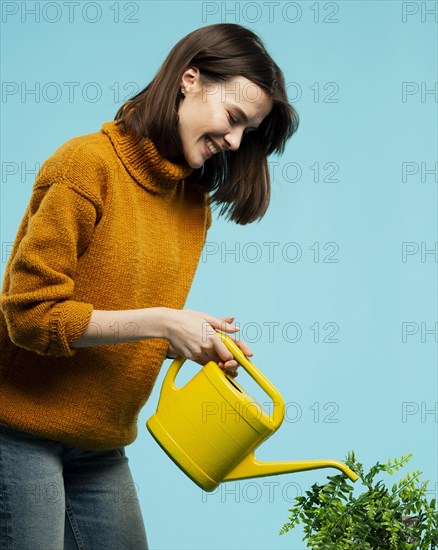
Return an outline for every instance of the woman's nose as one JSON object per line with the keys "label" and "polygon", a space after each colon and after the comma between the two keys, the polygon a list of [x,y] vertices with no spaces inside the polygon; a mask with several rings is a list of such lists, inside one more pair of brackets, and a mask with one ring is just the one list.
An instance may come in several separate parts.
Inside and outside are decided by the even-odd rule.
{"label": "woman's nose", "polygon": [[239,148],[242,138],[243,134],[243,130],[239,130],[238,128],[234,128],[224,136],[224,138],[227,144],[229,150],[236,150]]}

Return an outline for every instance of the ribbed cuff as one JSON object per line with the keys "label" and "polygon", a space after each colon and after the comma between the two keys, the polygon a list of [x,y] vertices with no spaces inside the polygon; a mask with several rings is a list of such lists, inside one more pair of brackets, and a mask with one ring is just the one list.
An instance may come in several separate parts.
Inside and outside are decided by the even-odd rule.
{"label": "ribbed cuff", "polygon": [[93,310],[93,305],[88,303],[80,302],[69,300],[60,303],[52,309],[50,321],[50,347],[48,351],[50,355],[59,356],[72,356],[77,352],[77,348],[71,348],[70,345],[78,339],[82,335],[89,323]]}

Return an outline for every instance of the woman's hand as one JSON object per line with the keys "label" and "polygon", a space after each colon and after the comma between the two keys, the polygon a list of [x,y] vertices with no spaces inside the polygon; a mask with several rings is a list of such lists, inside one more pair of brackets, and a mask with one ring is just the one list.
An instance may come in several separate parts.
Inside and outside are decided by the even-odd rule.
{"label": "woman's hand", "polygon": [[[166,309],[164,323],[164,336],[169,342],[168,357],[182,356],[203,365],[212,360],[217,362],[219,366],[233,377],[237,376],[237,369],[239,365],[215,331],[219,329],[223,332],[236,333],[240,328],[232,324],[234,317],[217,318],[207,314],[191,310],[178,310]],[[246,356],[253,356],[252,352],[246,343],[232,338]]]}
{"label": "woman's hand", "polygon": [[[240,329],[232,324],[234,317],[217,318],[201,312],[189,310],[180,310],[161,307],[128,310],[97,310],[93,309],[90,321],[84,332],[76,341],[71,344],[72,348],[92,347],[157,338],[163,338],[169,341],[168,354],[175,356],[182,356],[203,365],[212,360],[233,376],[237,375],[238,363],[217,334],[217,330],[230,333],[235,333]],[[246,344],[238,340],[234,340],[246,356],[253,356],[252,352]],[[117,334],[116,340],[113,328],[117,322],[124,330]],[[97,337],[95,326],[99,327],[99,333]],[[133,334],[132,327],[137,329]]]}

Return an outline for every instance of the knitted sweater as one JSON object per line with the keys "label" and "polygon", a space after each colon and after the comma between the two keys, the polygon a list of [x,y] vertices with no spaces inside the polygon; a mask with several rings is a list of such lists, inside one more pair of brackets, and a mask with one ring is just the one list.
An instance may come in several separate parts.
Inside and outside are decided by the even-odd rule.
{"label": "knitted sweater", "polygon": [[[175,164],[162,157],[150,139],[142,148],[132,134],[124,134],[113,121],[104,123],[100,131],[71,139],[62,145],[41,167],[34,184],[29,204],[19,228],[5,272],[0,303],[0,423],[87,450],[111,449],[131,443],[137,436],[137,417],[151,391],[167,351],[169,341],[157,338],[88,348],[71,348],[71,344],[82,334],[89,322],[93,310],[122,310],[153,307],[183,308],[190,288],[212,216],[205,196],[183,181],[194,170],[186,164]],[[114,327],[116,343],[119,327]]]}

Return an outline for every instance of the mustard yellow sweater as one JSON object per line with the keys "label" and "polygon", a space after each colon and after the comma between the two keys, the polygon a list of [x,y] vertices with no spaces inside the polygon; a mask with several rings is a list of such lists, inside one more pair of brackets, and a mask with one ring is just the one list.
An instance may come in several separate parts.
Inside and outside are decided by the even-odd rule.
{"label": "mustard yellow sweater", "polygon": [[[30,201],[20,226],[5,272],[0,303],[0,423],[87,450],[111,449],[131,443],[137,436],[137,417],[150,393],[166,354],[168,342],[161,338],[89,348],[70,348],[71,344],[82,334],[89,322],[93,309],[120,310],[154,307],[183,308],[194,276],[211,218],[205,195],[185,184],[184,179],[194,170],[186,164],[175,164],[162,157],[149,139],[141,149],[133,135],[125,134],[113,121],[104,123],[100,131],[71,139],[62,145],[41,167],[34,184]],[[119,327],[114,326],[115,338]]]}

